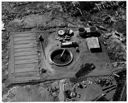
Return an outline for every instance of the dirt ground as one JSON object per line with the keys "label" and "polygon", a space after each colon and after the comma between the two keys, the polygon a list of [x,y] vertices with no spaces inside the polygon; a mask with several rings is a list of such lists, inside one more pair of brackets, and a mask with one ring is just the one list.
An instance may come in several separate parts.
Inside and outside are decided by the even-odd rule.
{"label": "dirt ground", "polygon": [[[114,77],[114,82],[113,84],[117,83],[117,89],[110,95],[106,97],[109,101],[122,101],[116,97],[119,97],[119,94],[125,94],[121,92],[124,87],[126,80],[126,7],[125,3],[120,2],[116,3],[108,2],[110,3],[104,2],[100,2],[94,3],[90,2],[88,5],[94,9],[87,8],[83,6],[78,2],[21,2],[2,2],[2,21],[3,25],[2,30],[2,92],[2,96],[3,101],[9,102],[18,101],[91,101],[98,95],[97,92],[102,93],[98,91],[102,88],[96,85],[97,91],[93,86],[95,83],[84,90],[80,89],[75,90],[81,93],[81,97],[78,99],[74,98],[69,100],[62,97],[66,97],[63,91],[63,85],[66,85],[66,81],[70,81],[70,78],[62,80],[53,80],[40,83],[36,84],[29,84],[21,85],[10,87],[6,87],[5,83],[8,78],[9,51],[10,45],[9,46],[11,32],[15,32],[36,31],[41,31],[46,32],[51,35],[58,30],[64,28],[71,28],[75,30],[80,27],[96,26],[102,35],[100,37],[108,57],[112,66],[111,70],[115,72],[118,76]],[[70,83],[68,85],[75,85],[77,84]],[[48,40],[48,35],[44,37]],[[71,91],[72,87],[68,86]],[[84,95],[83,91],[87,92]],[[48,43],[46,41],[46,48]],[[86,81],[87,78],[82,80]],[[96,76],[100,79],[101,77]],[[88,92],[89,93],[89,99],[88,96]],[[83,5],[87,5],[86,3]]]}

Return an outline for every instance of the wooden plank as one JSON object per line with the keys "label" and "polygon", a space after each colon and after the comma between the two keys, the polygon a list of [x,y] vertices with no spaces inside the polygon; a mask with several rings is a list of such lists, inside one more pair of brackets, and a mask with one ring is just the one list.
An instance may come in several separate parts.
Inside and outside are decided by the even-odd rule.
{"label": "wooden plank", "polygon": [[36,36],[32,36],[34,35],[30,36],[14,36],[14,40],[23,39],[24,40],[26,38],[31,38],[32,40],[32,38],[36,39]]}
{"label": "wooden plank", "polygon": [[31,40],[35,40],[35,38],[31,38],[33,37],[29,38],[31,37],[27,38],[23,38],[25,39],[21,38],[16,38],[15,37],[14,42],[19,41]]}
{"label": "wooden plank", "polygon": [[20,59],[15,60],[15,64],[19,62],[20,64],[20,62],[23,63],[27,63],[29,61],[38,61],[38,57],[34,58],[32,58]]}
{"label": "wooden plank", "polygon": [[38,59],[30,59],[26,60],[19,60],[15,61],[15,64],[22,64],[33,63],[38,62]]}
{"label": "wooden plank", "polygon": [[33,63],[31,64],[23,64],[25,65],[21,64],[15,65],[15,69],[17,68],[21,69],[19,68],[29,68],[35,66],[36,69],[36,66],[39,64],[37,63]]}
{"label": "wooden plank", "polygon": [[33,43],[37,43],[37,41],[35,40],[25,40],[23,41],[15,41],[14,45],[15,44],[20,44]]}
{"label": "wooden plank", "polygon": [[24,40],[25,38],[29,38],[33,39],[34,38],[35,40],[35,37],[31,36],[23,36],[21,37],[14,37],[14,41],[21,40],[21,39]]}
{"label": "wooden plank", "polygon": [[14,48],[21,48],[34,47],[38,45],[33,43],[30,43],[26,44],[18,45],[20,44],[16,45],[14,45]]}
{"label": "wooden plank", "polygon": [[37,70],[33,67],[31,68],[22,68],[18,69],[20,68],[15,69],[15,73],[26,72],[34,71],[37,72],[39,71]]}
{"label": "wooden plank", "polygon": [[31,33],[25,32],[27,33],[17,33],[12,36],[24,36],[29,35],[27,36],[35,35],[35,33]]}
{"label": "wooden plank", "polygon": [[18,77],[35,77],[39,76],[39,73],[34,71],[29,71],[31,72],[23,72],[15,73],[15,77],[17,78]]}
{"label": "wooden plank", "polygon": [[36,55],[30,55],[26,56],[21,56],[15,57],[15,61],[19,60],[23,60],[28,59],[26,60],[31,59],[38,59],[38,56]]}
{"label": "wooden plank", "polygon": [[33,51],[29,52],[18,52],[13,55],[15,56],[19,56],[32,55],[38,55],[37,52]]}
{"label": "wooden plank", "polygon": [[10,73],[14,73],[14,50],[13,46],[14,42],[13,40],[13,36],[11,34],[10,39],[10,46],[11,48],[9,50],[9,63],[8,70],[10,76],[12,74]]}
{"label": "wooden plank", "polygon": [[14,34],[14,37],[25,37],[29,36],[30,37],[31,36],[36,37],[36,35],[34,34],[29,34],[25,33],[27,34]]}
{"label": "wooden plank", "polygon": [[32,48],[34,47],[31,47],[27,48],[18,48],[14,49],[15,54],[17,52],[26,52],[33,51],[37,52],[37,50],[38,52],[37,47]]}

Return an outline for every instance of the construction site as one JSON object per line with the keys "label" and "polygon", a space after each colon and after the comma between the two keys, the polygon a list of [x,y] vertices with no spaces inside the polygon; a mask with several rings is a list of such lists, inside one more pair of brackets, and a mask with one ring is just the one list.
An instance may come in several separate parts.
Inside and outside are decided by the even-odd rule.
{"label": "construction site", "polygon": [[127,88],[126,75],[126,1],[96,1],[98,2],[90,1],[86,1],[82,2],[78,1],[73,2],[73,1],[68,2],[64,1],[59,2],[55,1],[51,2],[2,2],[2,102],[40,102],[47,101],[51,102],[56,101],[113,101],[126,101],[127,97],[126,86]]}

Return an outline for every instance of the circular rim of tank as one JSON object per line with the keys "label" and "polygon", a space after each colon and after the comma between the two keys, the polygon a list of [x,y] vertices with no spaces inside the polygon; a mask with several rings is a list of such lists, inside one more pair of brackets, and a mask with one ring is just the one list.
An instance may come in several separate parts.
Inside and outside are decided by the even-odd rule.
{"label": "circular rim of tank", "polygon": [[97,30],[98,29],[94,26],[90,27],[90,29],[91,32],[96,32]]}
{"label": "circular rim of tank", "polygon": [[63,64],[55,63],[51,58],[51,57],[54,51],[55,52],[59,50],[65,50],[61,48],[59,49],[57,49],[51,52],[49,58],[51,63],[55,64],[57,66],[65,66],[69,65],[72,61],[73,59],[73,55],[71,51],[67,49],[66,49],[69,53],[71,58],[68,62]]}
{"label": "circular rim of tank", "polygon": [[85,28],[81,27],[78,29],[80,33],[85,33],[86,32]]}
{"label": "circular rim of tank", "polygon": [[87,30],[86,32],[85,28],[81,27],[78,29],[80,37],[85,38],[86,38],[87,34]]}
{"label": "circular rim of tank", "polygon": [[65,31],[61,29],[59,30],[58,31],[58,35],[60,36],[64,36],[65,32]]}

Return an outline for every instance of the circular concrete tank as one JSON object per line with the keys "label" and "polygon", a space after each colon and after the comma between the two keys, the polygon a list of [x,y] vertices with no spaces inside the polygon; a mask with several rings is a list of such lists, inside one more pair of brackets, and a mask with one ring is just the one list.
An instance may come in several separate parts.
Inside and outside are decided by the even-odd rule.
{"label": "circular concrete tank", "polygon": [[54,64],[58,66],[65,66],[71,63],[73,59],[73,54],[71,53],[72,52],[66,49],[56,49],[58,50],[54,50],[50,55],[50,61]]}

